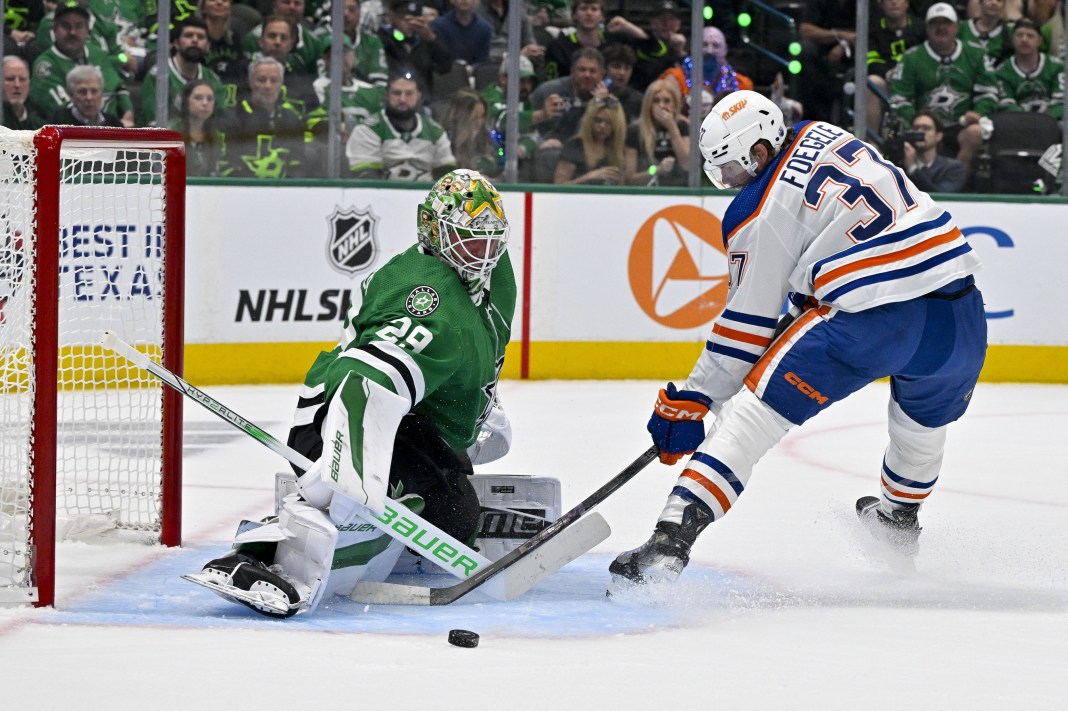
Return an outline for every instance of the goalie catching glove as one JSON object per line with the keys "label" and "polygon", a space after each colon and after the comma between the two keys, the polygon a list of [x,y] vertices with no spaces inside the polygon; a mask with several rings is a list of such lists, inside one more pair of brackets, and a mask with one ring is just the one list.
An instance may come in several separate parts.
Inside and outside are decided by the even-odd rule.
{"label": "goalie catching glove", "polygon": [[712,404],[712,400],[700,392],[689,390],[677,390],[673,383],[668,383],[666,387],[660,390],[654,410],[647,427],[654,443],[660,452],[659,459],[663,464],[674,464],[684,455],[693,453],[701,444],[705,437],[703,420]]}

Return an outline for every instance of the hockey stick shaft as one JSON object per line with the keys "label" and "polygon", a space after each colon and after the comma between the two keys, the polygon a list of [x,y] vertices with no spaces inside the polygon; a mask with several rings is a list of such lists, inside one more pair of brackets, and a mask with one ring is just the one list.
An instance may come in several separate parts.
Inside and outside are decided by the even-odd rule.
{"label": "hockey stick shaft", "polygon": [[481,569],[471,576],[451,586],[431,589],[429,595],[431,605],[443,605],[451,603],[475,589],[532,552],[579,519],[586,513],[617,490],[641,471],[658,456],[658,449],[652,445],[622,471],[573,508],[564,514],[555,522],[489,566]]}
{"label": "hockey stick shaft", "polygon": [[[405,544],[426,550],[425,557],[454,576],[464,579],[492,563],[486,558],[400,504],[387,498],[385,514],[379,515],[364,507],[360,515],[381,531]],[[305,471],[313,465],[312,461],[232,410],[162,366],[158,364],[110,331],[106,331],[101,341],[102,345],[155,376],[165,383],[255,439],[283,458]],[[495,589],[486,591],[492,597],[503,599],[503,591]],[[431,541],[432,551],[418,541]]]}

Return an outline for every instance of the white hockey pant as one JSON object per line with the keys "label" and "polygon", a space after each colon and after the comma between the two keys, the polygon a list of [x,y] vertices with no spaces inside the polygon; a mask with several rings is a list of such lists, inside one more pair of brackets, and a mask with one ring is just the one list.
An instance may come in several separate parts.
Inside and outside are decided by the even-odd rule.
{"label": "white hockey pant", "polygon": [[658,520],[680,523],[686,506],[696,502],[711,511],[714,520],[718,520],[729,511],[743,491],[751,475],[753,467],[766,452],[776,445],[793,425],[768,407],[746,387],[724,405],[707,437],[690,459],[676,483]]}
{"label": "white hockey pant", "polygon": [[919,506],[932,491],[941,467],[946,439],[947,426],[932,428],[921,425],[910,418],[892,398],[888,410],[888,426],[890,441],[884,455],[880,479],[883,502],[890,508],[909,508]]}

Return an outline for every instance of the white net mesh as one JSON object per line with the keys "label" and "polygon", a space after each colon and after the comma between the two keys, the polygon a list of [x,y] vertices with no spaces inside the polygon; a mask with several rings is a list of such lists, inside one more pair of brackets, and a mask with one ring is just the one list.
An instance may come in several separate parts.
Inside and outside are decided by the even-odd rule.
{"label": "white net mesh", "polygon": [[59,331],[56,412],[34,412],[34,340],[51,338],[47,332],[38,333],[33,265],[36,259],[32,133],[0,131],[0,371],[4,380],[0,396],[0,600],[15,597],[32,584],[33,516],[30,506],[36,477],[31,443],[41,419],[55,420],[57,445],[57,532],[98,530],[102,519],[119,528],[159,532],[161,523],[162,389],[157,380],[96,345],[104,330],[112,330],[159,362],[162,354],[166,295],[164,291],[165,194],[162,151],[149,149],[69,148],[64,143],[59,201],[60,251]]}

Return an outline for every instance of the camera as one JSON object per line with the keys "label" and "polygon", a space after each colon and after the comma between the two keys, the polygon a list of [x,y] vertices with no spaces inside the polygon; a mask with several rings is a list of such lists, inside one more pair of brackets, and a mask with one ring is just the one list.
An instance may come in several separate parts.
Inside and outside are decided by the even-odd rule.
{"label": "camera", "polygon": [[904,141],[910,144],[915,144],[925,142],[926,135],[924,131],[911,130],[904,132],[903,137]]}

